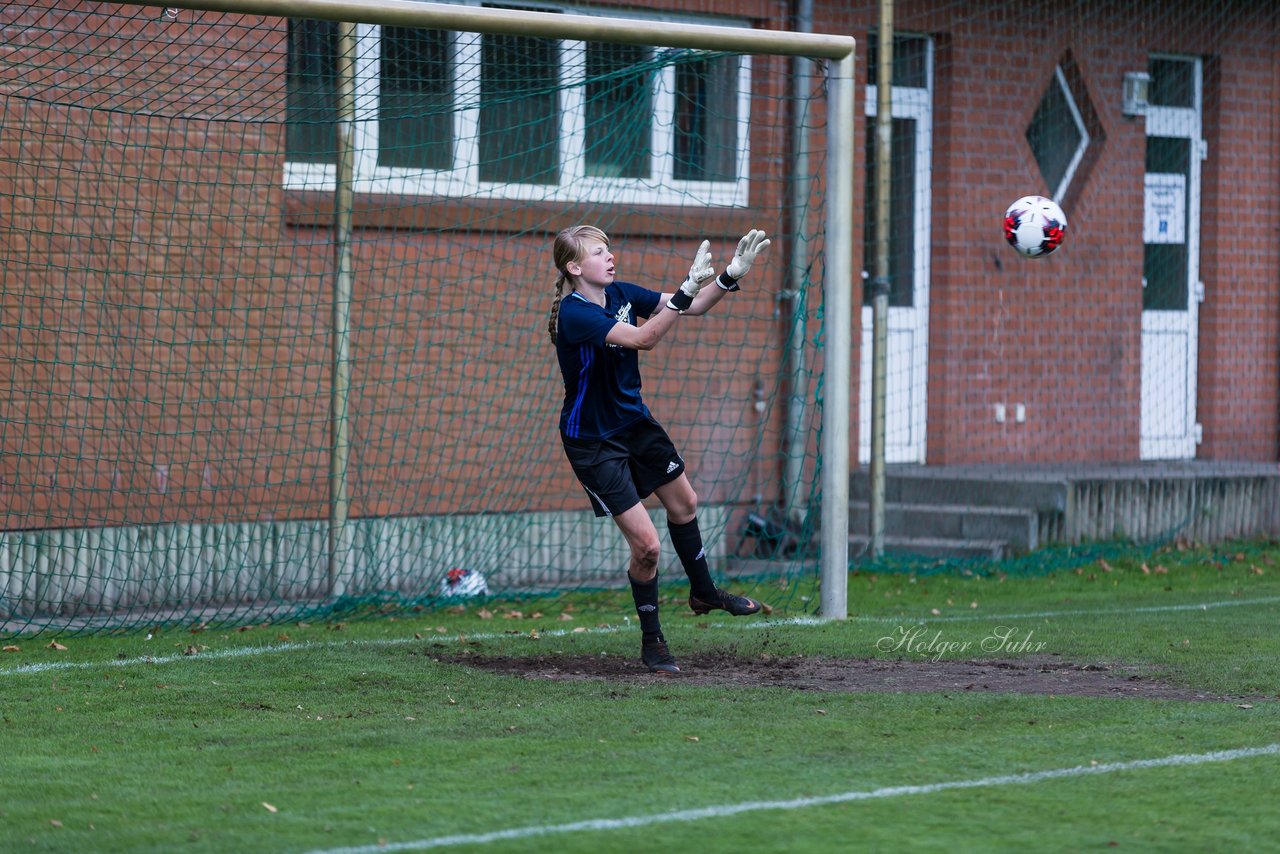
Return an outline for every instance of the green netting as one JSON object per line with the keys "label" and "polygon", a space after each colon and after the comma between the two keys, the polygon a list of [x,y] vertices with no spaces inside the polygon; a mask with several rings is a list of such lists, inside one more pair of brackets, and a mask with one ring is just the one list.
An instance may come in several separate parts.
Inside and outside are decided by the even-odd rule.
{"label": "green netting", "polygon": [[[710,317],[687,320],[643,361],[646,399],[688,460],[714,574],[785,607],[810,608],[786,581],[816,577],[825,340],[826,86],[823,62],[359,23],[354,27],[353,197],[338,211],[339,34],[333,22],[107,4],[15,3],[0,11],[0,632],[268,619],[437,607],[455,601],[442,584],[452,568],[481,572],[492,595],[543,596],[621,584],[628,556],[611,522],[595,520],[563,457],[555,424],[563,390],[544,326],[556,276],[549,249],[557,229],[588,221],[610,232],[622,277],[660,290],[675,287],[701,238],[711,239],[721,267],[744,230],[761,226],[775,238],[768,263]],[[1269,2],[899,3],[892,49],[884,554],[874,550],[869,476],[872,378],[870,302],[853,321],[850,564],[862,572],[1040,573],[1163,546],[1280,535],[1280,299],[1274,286],[1280,255],[1273,233],[1276,135],[1257,109],[1276,100],[1280,7]],[[545,5],[548,11],[854,35],[860,42],[854,214],[846,235],[864,278],[874,277],[878,3],[738,4],[699,0],[630,10]],[[1069,220],[1065,244],[1048,258],[1022,259],[1003,240],[1005,208],[1027,194],[1054,198]],[[346,416],[345,510],[335,511],[335,411]],[[339,408],[334,328],[350,327],[350,394]],[[340,295],[338,212],[350,214],[350,305]],[[683,576],[665,544],[663,579]]]}
{"label": "green netting", "polygon": [[[672,291],[701,239],[712,239],[720,269],[748,227],[774,234],[775,255],[715,315],[685,323],[645,360],[646,400],[678,442],[700,496],[700,521],[717,577],[811,572],[817,417],[809,372],[823,335],[809,295],[822,265],[806,262],[792,300],[786,250],[801,232],[815,258],[821,257],[821,183],[804,209],[790,207],[783,156],[796,120],[813,136],[812,171],[822,175],[821,73],[798,101],[785,85],[787,60],[360,24],[357,28],[349,400],[335,401],[337,23],[90,4],[73,10],[8,6],[0,115],[4,386],[0,620],[6,630],[279,619],[343,610],[420,608],[455,601],[445,577],[456,567],[481,572],[491,595],[549,594],[624,583],[627,551],[612,522],[595,518],[561,451],[556,422],[564,391],[545,329],[556,274],[549,249],[556,230],[584,221],[610,232],[621,278]],[[349,437],[346,526],[332,525],[334,407],[345,407]],[[760,545],[751,520],[791,518],[786,541]],[[786,452],[797,455],[786,495],[780,487]],[[666,578],[683,578],[672,557]],[[803,338],[790,363],[790,337]]]}

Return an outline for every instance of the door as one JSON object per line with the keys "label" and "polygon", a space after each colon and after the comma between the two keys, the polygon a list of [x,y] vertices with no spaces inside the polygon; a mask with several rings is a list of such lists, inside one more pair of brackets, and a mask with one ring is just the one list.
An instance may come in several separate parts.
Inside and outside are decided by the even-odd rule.
{"label": "door", "polygon": [[[886,463],[924,463],[926,450],[930,226],[931,124],[932,43],[925,37],[905,35],[895,37],[891,174],[890,271],[891,288],[888,327],[885,447]],[[870,461],[872,346],[873,311],[870,302],[864,301],[861,317],[859,460],[864,464]],[[875,139],[876,87],[869,84],[866,95],[867,139],[864,250],[864,280],[869,278],[874,260]],[[869,54],[868,66],[874,74],[875,57]]]}
{"label": "door", "polygon": [[1201,63],[1197,58],[1153,57],[1150,64],[1150,104],[1146,113],[1146,138],[1143,239],[1144,243],[1141,379],[1140,454],[1142,459],[1194,459],[1199,436],[1196,414],[1198,335],[1198,308],[1204,292],[1199,277],[1199,220],[1201,164],[1207,152],[1201,137]]}

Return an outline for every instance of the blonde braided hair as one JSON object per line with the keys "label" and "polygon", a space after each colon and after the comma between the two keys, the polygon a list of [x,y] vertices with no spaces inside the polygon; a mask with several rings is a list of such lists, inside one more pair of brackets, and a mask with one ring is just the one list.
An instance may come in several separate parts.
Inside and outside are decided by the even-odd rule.
{"label": "blonde braided hair", "polygon": [[548,316],[548,330],[551,343],[556,344],[558,337],[558,322],[561,302],[564,296],[564,286],[569,280],[567,265],[580,261],[585,255],[584,240],[593,239],[608,245],[609,239],[606,233],[598,227],[587,225],[578,225],[561,230],[556,236],[553,247],[553,259],[559,273],[555,286],[555,295]]}

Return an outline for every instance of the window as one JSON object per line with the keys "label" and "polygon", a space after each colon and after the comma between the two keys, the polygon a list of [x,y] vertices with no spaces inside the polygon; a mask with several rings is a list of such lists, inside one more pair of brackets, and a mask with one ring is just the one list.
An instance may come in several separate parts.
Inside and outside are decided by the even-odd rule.
{"label": "window", "polygon": [[437,170],[449,167],[453,140],[452,125],[450,115],[453,97],[454,69],[448,60],[451,50],[448,33],[395,26],[383,27],[379,61],[378,138],[377,162],[379,166]]}
{"label": "window", "polygon": [[1169,57],[1152,57],[1149,62],[1149,73],[1151,78],[1149,94],[1149,105],[1154,106],[1192,108],[1196,107],[1195,78],[1195,61],[1186,59]]}
{"label": "window", "polygon": [[1026,137],[1051,196],[1061,202],[1090,141],[1090,135],[1062,68],[1058,65],[1026,131]]}
{"label": "window", "polygon": [[[750,58],[624,45],[361,24],[356,27],[355,188],[357,192],[590,202],[615,201],[623,191],[636,204],[662,204],[695,195],[711,206],[746,206],[747,185]],[[337,60],[336,24],[293,19],[289,23],[285,187],[327,190],[334,185]],[[663,20],[708,23],[706,17]],[[715,18],[716,25],[742,24]]]}
{"label": "window", "polygon": [[[891,129],[889,252],[890,306],[907,309],[917,303],[917,284],[922,284],[928,248],[927,198],[930,190],[928,184],[931,95],[931,40],[926,36],[895,33],[893,45],[893,113]],[[875,214],[877,189],[876,134],[876,84],[879,58],[877,33],[872,29],[868,38],[866,105],[863,258],[863,280],[869,280],[874,266],[878,223]],[[872,305],[864,292],[864,305]]]}
{"label": "window", "polygon": [[585,125],[584,154],[586,175],[592,177],[644,178],[649,176],[651,145],[651,126],[654,96],[649,75],[636,69],[648,60],[649,50],[637,45],[588,45],[586,56],[588,81],[585,96]]}
{"label": "window", "polygon": [[[892,58],[892,86],[897,87],[929,89],[930,40],[927,36],[895,33],[893,37]],[[879,40],[878,29],[869,30],[866,46],[865,72],[867,76],[866,85],[877,86],[879,71]]]}
{"label": "window", "polygon": [[286,148],[290,159],[301,162],[332,163],[336,160],[333,124],[337,119],[336,93],[337,81],[336,59],[337,51],[337,24],[329,21],[298,20],[288,22],[288,49],[289,53],[286,112]]}

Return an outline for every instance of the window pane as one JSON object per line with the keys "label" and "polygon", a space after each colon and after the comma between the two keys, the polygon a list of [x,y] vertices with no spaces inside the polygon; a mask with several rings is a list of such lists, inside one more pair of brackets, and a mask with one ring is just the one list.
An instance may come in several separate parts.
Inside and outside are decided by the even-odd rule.
{"label": "window pane", "polygon": [[558,183],[558,55],[557,42],[539,38],[487,35],[482,40],[481,99],[479,122],[479,176],[481,181],[513,183]]}
{"label": "window pane", "polygon": [[[928,88],[927,61],[928,37],[916,35],[895,35],[893,39],[893,58],[892,65],[893,85],[901,87]],[[866,68],[868,85],[877,85],[879,64],[879,44],[877,31],[873,29],[868,34]]]}
{"label": "window pane", "polygon": [[[894,119],[892,123],[889,249],[890,305],[894,307],[911,307],[914,303],[914,276],[916,247],[915,194],[916,160],[915,156],[917,124],[915,119]],[[869,117],[866,135],[866,175],[864,245],[863,263],[869,277],[874,274],[876,229],[875,215],[876,195],[875,117]]]}
{"label": "window pane", "polygon": [[1166,59],[1152,59],[1149,64],[1149,73],[1151,77],[1149,93],[1149,103],[1154,106],[1183,107],[1194,107],[1194,64],[1188,60]]}
{"label": "window pane", "polygon": [[1175,242],[1156,242],[1144,244],[1143,297],[1143,309],[1150,310],[1186,311],[1189,307],[1188,294],[1188,247],[1184,240],[1187,232],[1188,201],[1185,196],[1190,180],[1191,141],[1187,138],[1149,136],[1147,140],[1146,174],[1170,174],[1184,176],[1181,202],[1183,222],[1168,231],[1183,238]]}
{"label": "window pane", "polygon": [[587,176],[641,178],[649,176],[652,100],[651,70],[640,67],[650,59],[650,49],[639,46],[591,43],[587,47],[586,59],[587,65],[585,148],[585,166]]}
{"label": "window pane", "polygon": [[441,170],[452,167],[452,116],[453,78],[450,34],[445,31],[385,25],[382,30],[380,73],[378,166]]}
{"label": "window pane", "polygon": [[336,22],[305,19],[291,19],[288,23],[288,38],[286,116],[286,158],[293,162],[336,163],[337,79],[337,26]]}
{"label": "window pane", "polygon": [[736,165],[738,149],[738,56],[682,63],[675,68],[676,80],[674,127],[674,177],[681,180],[736,181]]}
{"label": "window pane", "polygon": [[1056,73],[1049,84],[1026,131],[1026,136],[1051,195],[1056,194],[1083,140],[1083,135],[1071,110],[1066,92]]}

